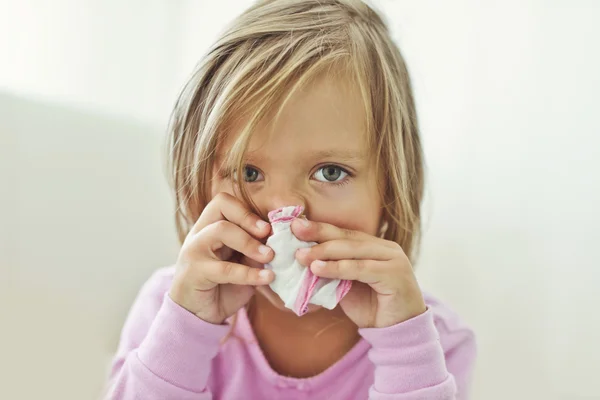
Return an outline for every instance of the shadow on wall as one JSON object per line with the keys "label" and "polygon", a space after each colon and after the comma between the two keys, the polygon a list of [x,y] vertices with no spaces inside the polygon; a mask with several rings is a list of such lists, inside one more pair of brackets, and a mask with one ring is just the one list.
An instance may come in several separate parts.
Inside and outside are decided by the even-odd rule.
{"label": "shadow on wall", "polygon": [[2,314],[8,315],[8,337],[2,340],[0,371],[6,369],[7,384],[0,385],[0,398],[85,399],[97,396],[103,381],[107,361],[114,349],[127,311],[141,285],[154,269],[172,263],[176,255],[177,243],[172,215],[173,206],[166,180],[164,152],[164,129],[126,120],[0,94],[0,166],[2,193],[0,204],[0,275],[8,288],[2,288]]}

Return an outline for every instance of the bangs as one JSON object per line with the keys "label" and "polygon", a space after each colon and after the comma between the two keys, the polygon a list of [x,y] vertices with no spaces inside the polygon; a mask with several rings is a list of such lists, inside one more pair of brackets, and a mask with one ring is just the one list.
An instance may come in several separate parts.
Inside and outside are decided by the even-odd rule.
{"label": "bangs", "polygon": [[[222,165],[230,176],[237,176],[236,182],[242,182],[244,161],[251,137],[262,121],[270,124],[277,121],[293,95],[319,76],[327,74],[351,85],[356,90],[364,107],[367,145],[381,178],[379,184],[379,194],[383,201],[385,218],[391,223],[387,236],[401,245],[409,256],[417,244],[420,231],[420,206],[424,184],[422,152],[410,79],[405,63],[381,16],[361,0],[260,0],[234,20],[204,57],[179,97],[171,118],[169,155],[172,179],[177,205],[176,223],[181,241],[211,198],[210,188],[218,145],[227,140],[228,148],[223,150]],[[241,184],[237,184],[236,192],[254,211],[258,211]]]}

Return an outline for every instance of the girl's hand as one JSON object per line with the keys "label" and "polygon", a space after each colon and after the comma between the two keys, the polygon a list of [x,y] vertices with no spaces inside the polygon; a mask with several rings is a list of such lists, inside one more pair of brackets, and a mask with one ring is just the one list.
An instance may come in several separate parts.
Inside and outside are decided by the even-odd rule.
{"label": "girl's hand", "polygon": [[411,264],[401,247],[397,243],[375,237],[359,231],[345,230],[329,224],[310,221],[307,227],[303,224],[307,221],[295,220],[292,224],[292,231],[301,240],[320,243],[311,248],[297,250],[296,257],[301,264],[309,266],[314,274],[320,277],[358,281],[353,283],[351,290],[340,302],[340,306],[349,318],[360,328],[373,327],[378,328],[391,326],[407,320],[424,313],[426,309],[422,294],[415,278]]}
{"label": "girl's hand", "polygon": [[261,264],[269,263],[274,255],[273,251],[258,240],[266,237],[271,231],[270,225],[261,219],[234,197],[228,194],[220,193],[207,205],[196,223],[187,236],[180,251],[176,265],[176,273],[169,292],[171,299],[203,320],[215,324],[220,324],[246,304],[253,295],[255,286],[269,284],[274,278],[273,272],[265,269],[253,268],[240,264],[239,259],[243,255]]}

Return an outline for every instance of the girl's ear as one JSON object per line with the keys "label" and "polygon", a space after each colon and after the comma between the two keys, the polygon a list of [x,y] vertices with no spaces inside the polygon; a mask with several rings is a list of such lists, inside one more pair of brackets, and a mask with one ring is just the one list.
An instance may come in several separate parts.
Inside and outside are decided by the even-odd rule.
{"label": "girl's ear", "polygon": [[379,239],[380,238],[384,238],[385,235],[388,229],[388,223],[385,219],[384,221],[382,221],[378,234]]}

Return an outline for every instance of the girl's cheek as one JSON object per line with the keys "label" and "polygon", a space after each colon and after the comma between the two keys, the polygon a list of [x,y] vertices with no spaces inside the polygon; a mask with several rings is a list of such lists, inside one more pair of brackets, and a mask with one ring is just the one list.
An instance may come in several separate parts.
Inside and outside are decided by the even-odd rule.
{"label": "girl's cheek", "polygon": [[360,186],[355,181],[351,180],[345,183],[335,184],[334,183],[328,184],[317,184],[315,191],[321,195],[326,198],[335,198],[336,202],[338,198],[346,198],[360,192]]}
{"label": "girl's cheek", "polygon": [[375,234],[379,223],[380,211],[380,207],[379,203],[375,201],[366,193],[350,189],[339,190],[338,187],[337,193],[321,196],[310,203],[310,212],[309,219],[314,221],[327,223],[345,229],[360,231],[370,234]]}
{"label": "girl's cheek", "polygon": [[235,195],[235,191],[233,185],[229,180],[223,179],[219,175],[214,175],[211,184],[211,194],[213,198],[217,193],[223,192],[231,195]]}

